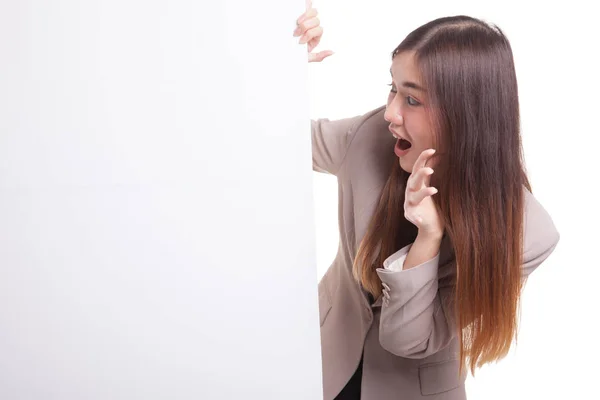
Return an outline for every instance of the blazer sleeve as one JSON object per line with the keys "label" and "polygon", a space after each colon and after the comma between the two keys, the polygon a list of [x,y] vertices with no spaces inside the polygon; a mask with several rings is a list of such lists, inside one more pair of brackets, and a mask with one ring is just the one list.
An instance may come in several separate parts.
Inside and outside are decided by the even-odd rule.
{"label": "blazer sleeve", "polygon": [[355,132],[361,120],[361,115],[355,117],[335,120],[323,119],[311,120],[312,144],[312,162],[314,171],[337,175],[338,172],[343,162]]}
{"label": "blazer sleeve", "polygon": [[347,156],[352,143],[358,132],[367,121],[381,112],[385,107],[384,105],[363,114],[348,118],[334,120],[324,119],[311,120],[313,171],[322,172],[334,175],[338,175],[343,165],[347,160]]}
{"label": "blazer sleeve", "polygon": [[[456,323],[454,319],[454,291],[456,280],[456,266],[453,260],[440,266],[439,255],[422,264],[407,270],[402,270],[401,266],[410,248],[410,244],[389,257],[384,263],[384,268],[379,268],[377,272],[383,284],[383,297],[380,324],[380,342],[383,348],[396,355],[407,358],[424,358],[437,352],[446,347],[457,334]],[[554,251],[560,236],[551,218],[530,192],[526,190],[525,201],[523,275],[524,279],[535,270]]]}

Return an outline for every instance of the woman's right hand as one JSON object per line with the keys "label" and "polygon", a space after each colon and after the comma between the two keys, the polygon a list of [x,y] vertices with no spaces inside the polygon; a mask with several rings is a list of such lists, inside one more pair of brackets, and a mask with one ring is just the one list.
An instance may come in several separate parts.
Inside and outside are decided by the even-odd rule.
{"label": "woman's right hand", "polygon": [[320,62],[333,54],[333,51],[327,50],[316,53],[311,52],[319,45],[323,33],[323,29],[320,25],[320,21],[318,17],[318,13],[316,9],[312,7],[311,1],[307,0],[307,11],[300,16],[296,22],[297,26],[294,32],[294,37],[300,37],[299,43],[303,44],[307,43],[308,47],[308,62]]}

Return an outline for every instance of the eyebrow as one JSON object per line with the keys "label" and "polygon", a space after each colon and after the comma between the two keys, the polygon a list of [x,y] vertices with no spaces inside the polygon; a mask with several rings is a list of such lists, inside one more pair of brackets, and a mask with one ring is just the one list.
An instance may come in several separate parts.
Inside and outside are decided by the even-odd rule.
{"label": "eyebrow", "polygon": [[[402,86],[406,88],[410,88],[424,92],[426,92],[426,89],[413,82],[409,81],[404,81],[403,83],[402,81]],[[393,79],[393,74],[390,68],[390,73],[392,76]]]}

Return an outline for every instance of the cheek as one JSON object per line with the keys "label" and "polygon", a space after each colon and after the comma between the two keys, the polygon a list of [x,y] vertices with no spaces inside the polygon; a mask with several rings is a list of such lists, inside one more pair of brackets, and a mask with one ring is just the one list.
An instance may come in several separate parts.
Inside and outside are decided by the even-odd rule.
{"label": "cheek", "polygon": [[414,142],[413,145],[422,149],[430,148],[433,144],[434,140],[432,130],[429,123],[428,119],[420,115],[413,115],[411,119],[405,118],[405,126],[409,134],[412,138]]}

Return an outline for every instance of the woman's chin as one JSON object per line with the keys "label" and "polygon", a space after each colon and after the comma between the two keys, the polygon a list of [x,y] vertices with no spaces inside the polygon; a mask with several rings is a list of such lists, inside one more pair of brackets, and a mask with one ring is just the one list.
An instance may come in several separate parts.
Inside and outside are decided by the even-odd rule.
{"label": "woman's chin", "polygon": [[399,164],[400,166],[404,171],[408,173],[412,173],[413,163],[409,163],[406,159],[405,157],[401,157],[400,159],[399,157]]}

